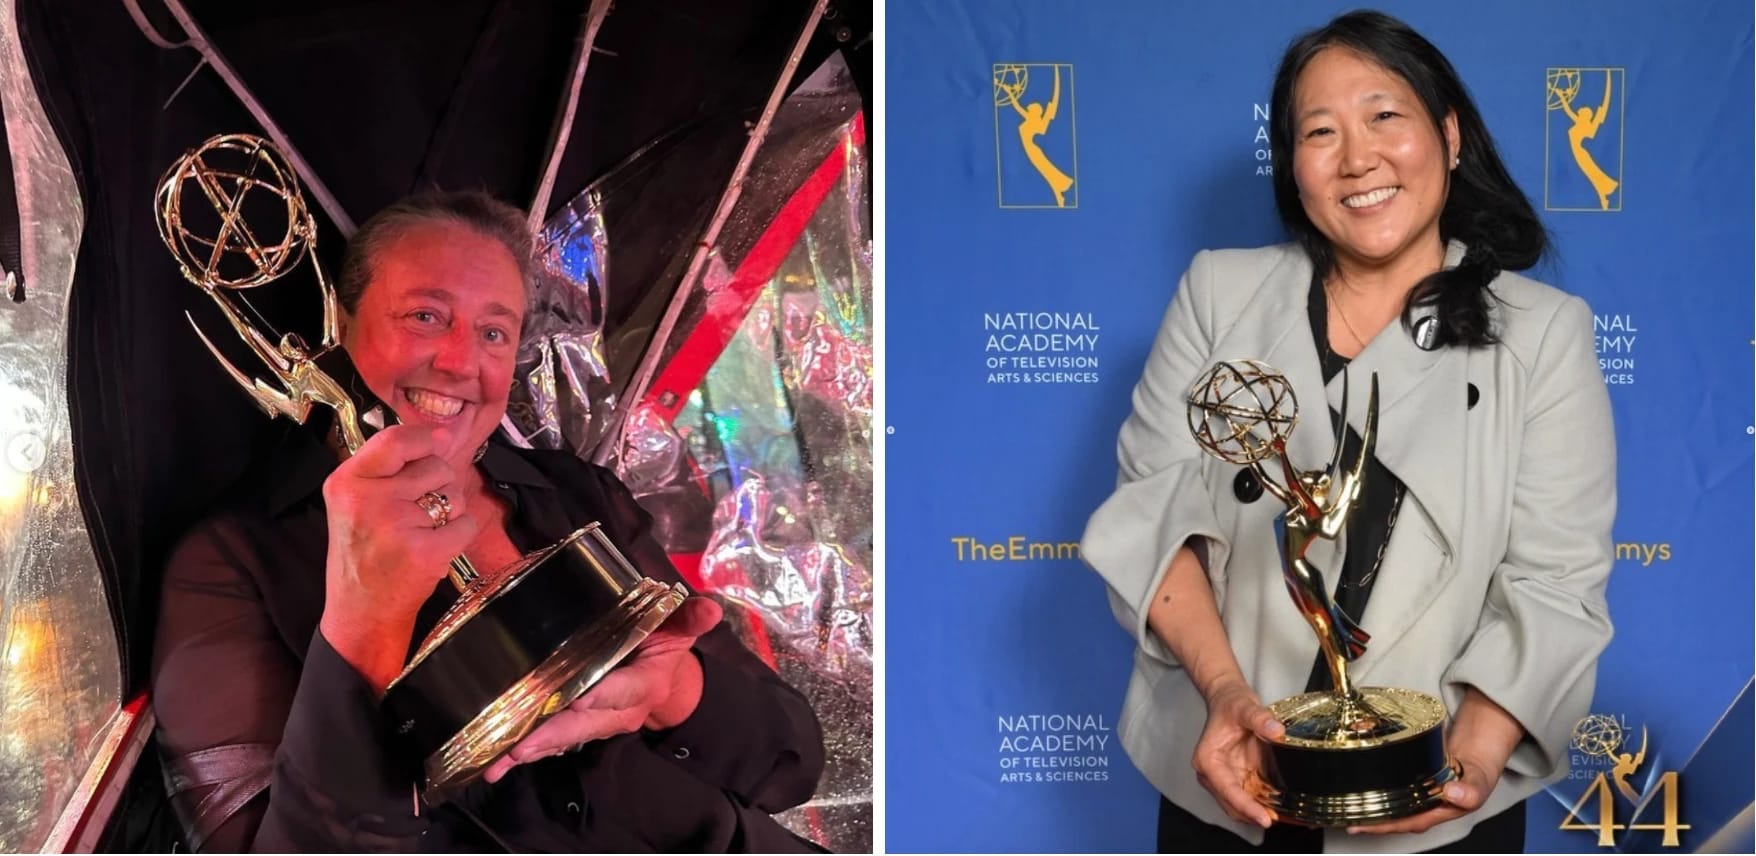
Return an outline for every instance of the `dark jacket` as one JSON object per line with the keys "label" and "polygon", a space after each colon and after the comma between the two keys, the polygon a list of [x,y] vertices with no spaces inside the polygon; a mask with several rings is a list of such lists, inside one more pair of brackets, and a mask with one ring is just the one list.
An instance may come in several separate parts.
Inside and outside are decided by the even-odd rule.
{"label": "dark jacket", "polygon": [[[412,768],[383,745],[376,702],[369,686],[317,633],[325,591],[326,521],[320,485],[338,463],[308,432],[294,429],[237,493],[182,541],[168,565],[151,677],[161,743],[177,808],[196,848],[233,851],[446,850],[627,851],[796,851],[808,847],[768,816],[810,798],[825,763],[821,728],[807,701],[744,648],[723,622],[695,645],[705,676],[700,705],[687,722],[664,733],[641,732],[593,742],[580,751],[517,767],[494,786],[477,781],[453,802],[435,808],[416,806]],[[651,519],[613,474],[564,452],[516,450],[494,443],[479,463],[492,488],[510,503],[507,534],[524,553],[556,542],[584,523],[597,520],[646,575],[670,583],[680,579],[650,532]],[[443,582],[421,612],[417,640],[456,596]]]}

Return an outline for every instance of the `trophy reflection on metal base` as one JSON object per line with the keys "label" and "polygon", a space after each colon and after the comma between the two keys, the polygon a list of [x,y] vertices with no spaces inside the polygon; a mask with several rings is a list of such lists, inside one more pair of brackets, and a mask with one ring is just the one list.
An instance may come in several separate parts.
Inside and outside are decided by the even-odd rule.
{"label": "trophy reflection on metal base", "polygon": [[[1258,797],[1284,821],[1311,826],[1349,826],[1409,816],[1440,804],[1443,785],[1459,776],[1459,768],[1446,754],[1444,741],[1445,709],[1439,698],[1407,689],[1354,686],[1347,665],[1365,652],[1370,636],[1334,602],[1320,571],[1307,561],[1306,552],[1316,538],[1336,540],[1361,496],[1366,464],[1373,454],[1377,429],[1378,387],[1373,375],[1359,457],[1343,462],[1344,422],[1337,437],[1334,456],[1326,470],[1297,470],[1287,456],[1286,441],[1297,421],[1298,405],[1289,381],[1272,367],[1249,359],[1217,363],[1192,388],[1187,399],[1188,425],[1197,443],[1208,453],[1228,463],[1251,467],[1265,489],[1288,506],[1274,521],[1284,579],[1295,606],[1314,631],[1333,682],[1333,690],[1301,694],[1272,703],[1267,708],[1286,727],[1283,740],[1269,745],[1271,783]],[[1279,460],[1280,480],[1271,476],[1263,463]],[[1348,412],[1345,375],[1342,412]]]}
{"label": "trophy reflection on metal base", "polygon": [[[682,603],[688,592],[679,584],[665,584],[640,574],[597,523],[590,523],[556,544],[495,572],[479,575],[465,556],[452,559],[450,578],[460,594],[382,697],[382,709],[404,753],[423,770],[424,799],[433,805],[450,798],[547,717],[568,706],[620,662]],[[270,373],[273,381],[249,377],[226,359],[190,316],[197,334],[223,368],[265,413],[305,424],[314,404],[333,409],[336,445],[345,456],[357,452],[371,433],[395,418],[360,385],[345,382],[357,376],[339,345],[339,302],[313,251],[317,229],[286,158],[267,140],[245,134],[213,137],[178,160],[159,183],[154,210],[159,232],[187,279],[214,300],[230,325]],[[310,254],[323,309],[321,344],[313,350],[296,332],[269,339],[244,312],[261,317],[239,294],[281,277]]]}

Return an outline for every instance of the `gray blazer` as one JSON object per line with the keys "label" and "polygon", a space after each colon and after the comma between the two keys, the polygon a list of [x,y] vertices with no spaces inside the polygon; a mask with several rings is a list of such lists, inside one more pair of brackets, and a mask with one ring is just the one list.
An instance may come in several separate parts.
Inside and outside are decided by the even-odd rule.
{"label": "gray blazer", "polygon": [[[1616,480],[1611,407],[1594,353],[1593,318],[1584,300],[1508,272],[1494,281],[1496,346],[1422,351],[1397,322],[1384,329],[1351,364],[1350,424],[1363,423],[1369,373],[1378,373],[1381,401],[1377,456],[1408,489],[1362,624],[1372,639],[1351,673],[1359,685],[1404,687],[1439,696],[1453,712],[1471,684],[1516,716],[1528,733],[1481,810],[1418,835],[1349,836],[1343,830],[1326,833],[1327,852],[1411,852],[1461,839],[1475,822],[1511,806],[1559,775],[1572,730],[1593,699],[1596,661],[1612,634],[1604,593],[1612,563]],[[1122,743],[1148,780],[1180,807],[1259,844],[1263,830],[1231,821],[1194,775],[1190,760],[1207,715],[1203,699],[1169,651],[1146,627],[1147,605],[1178,547],[1198,536],[1206,540],[1206,567],[1228,637],[1246,678],[1266,702],[1301,693],[1317,652],[1317,639],[1293,605],[1282,581],[1271,520],[1285,508],[1271,495],[1241,503],[1231,487],[1239,468],[1205,455],[1189,436],[1183,396],[1200,373],[1219,359],[1259,358],[1286,374],[1304,411],[1287,444],[1295,466],[1310,470],[1330,460],[1333,440],[1321,403],[1340,409],[1342,377],[1325,386],[1306,311],[1312,266],[1297,246],[1200,252],[1183,277],[1154,343],[1119,439],[1120,474],[1118,488],[1093,515],[1083,538],[1084,558],[1106,582],[1115,616],[1139,642],[1120,725]],[[1318,541],[1308,554],[1319,569],[1338,569],[1345,545]],[[1464,248],[1453,242],[1445,264],[1456,265]]]}

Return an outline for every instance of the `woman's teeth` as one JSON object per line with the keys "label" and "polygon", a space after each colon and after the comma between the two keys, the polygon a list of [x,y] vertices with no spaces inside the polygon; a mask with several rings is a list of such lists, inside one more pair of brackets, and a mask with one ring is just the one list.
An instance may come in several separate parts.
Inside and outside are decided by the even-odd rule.
{"label": "woman's teeth", "polygon": [[405,398],[422,414],[435,418],[443,419],[458,415],[464,404],[464,400],[422,390],[410,389],[405,391]]}
{"label": "woman's teeth", "polygon": [[1378,189],[1362,194],[1347,197],[1342,200],[1343,205],[1350,208],[1362,208],[1381,203],[1398,193],[1400,188],[1392,186]]}

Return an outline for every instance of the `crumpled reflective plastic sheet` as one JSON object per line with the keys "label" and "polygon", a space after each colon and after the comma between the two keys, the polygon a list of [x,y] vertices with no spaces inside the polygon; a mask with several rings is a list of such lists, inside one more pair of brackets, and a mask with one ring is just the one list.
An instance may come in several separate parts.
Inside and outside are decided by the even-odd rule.
{"label": "crumpled reflective plastic sheet", "polygon": [[869,330],[869,287],[860,273],[870,264],[847,239],[848,199],[840,192],[828,198],[679,419],[678,426],[692,426],[718,454],[696,458],[713,482],[722,477],[731,488],[721,494],[700,570],[704,584],[760,614],[771,635],[806,653],[823,674],[838,678],[870,668],[871,354]]}
{"label": "crumpled reflective plastic sheet", "polygon": [[598,441],[605,420],[589,418],[593,412],[608,412],[615,404],[604,348],[603,323],[605,315],[604,287],[607,267],[607,247],[600,192],[590,188],[561,210],[537,235],[538,271],[530,310],[518,357],[517,376],[523,380],[513,386],[502,428],[517,444],[539,448],[568,448],[585,458]]}
{"label": "crumpled reflective plastic sheet", "polygon": [[[728,617],[749,645],[812,701],[825,732],[829,762],[814,800],[780,817],[791,828],[838,851],[861,852],[872,846],[872,362],[869,206],[865,154],[857,126],[858,96],[845,67],[835,62],[818,71],[782,105],[716,250],[669,340],[652,345],[671,357],[694,335],[730,333],[729,341],[680,410],[632,401],[612,462],[655,521],[655,536],[683,565],[699,554],[702,587],[729,604]],[[531,445],[588,454],[614,407],[607,375],[601,320],[605,289],[635,287],[615,281],[605,262],[617,233],[601,216],[603,200],[587,192],[545,231],[550,270],[560,272],[532,309],[540,328],[528,328],[520,367],[529,377],[515,392],[507,430]],[[846,164],[777,269],[759,289],[748,312],[728,320],[735,330],[706,330],[707,302],[733,281],[737,259],[769,226],[776,211],[838,147]]]}
{"label": "crumpled reflective plastic sheet", "polygon": [[[831,758],[814,801],[782,817],[794,830],[841,850],[869,849],[871,814],[872,543],[870,245],[863,232],[866,217],[864,167],[848,125],[838,130],[852,153],[846,170],[742,322],[736,334],[671,425],[646,410],[637,410],[622,441],[621,472],[654,516],[673,553],[701,552],[702,585],[760,620],[744,632],[756,651],[770,651],[780,673],[812,699],[824,728]],[[681,522],[698,512],[678,498],[700,492],[704,483],[716,498],[709,532]],[[731,275],[716,258],[707,271],[705,289],[725,286]]]}
{"label": "crumpled reflective plastic sheet", "polygon": [[[703,586],[760,618],[758,649],[770,648],[780,673],[813,700],[829,746],[830,762],[814,802],[783,817],[795,830],[847,851],[870,847],[872,696],[872,527],[870,249],[863,237],[863,187],[858,159],[850,159],[851,168],[824,203],[677,421],[678,434],[713,452],[693,458],[718,497],[700,568]],[[636,430],[628,439],[632,446],[651,442]]]}
{"label": "crumpled reflective plastic sheet", "polygon": [[39,851],[88,767],[121,702],[119,650],[99,571],[76,495],[66,388],[66,312],[83,217],[74,176],[36,97],[18,40],[12,2],[0,3],[0,88],[18,193],[25,301],[0,298],[0,798],[0,852]]}

